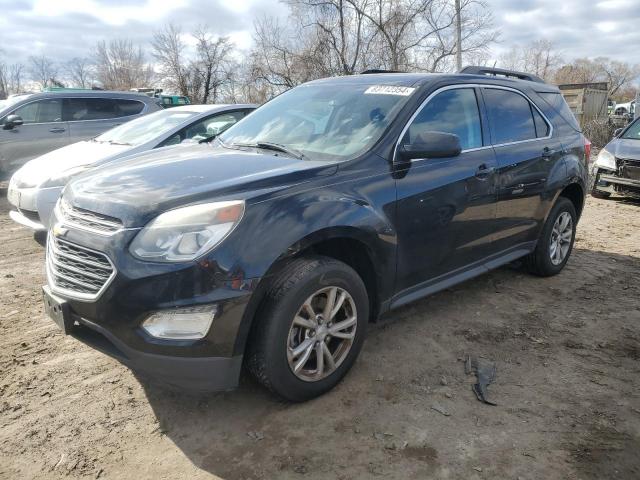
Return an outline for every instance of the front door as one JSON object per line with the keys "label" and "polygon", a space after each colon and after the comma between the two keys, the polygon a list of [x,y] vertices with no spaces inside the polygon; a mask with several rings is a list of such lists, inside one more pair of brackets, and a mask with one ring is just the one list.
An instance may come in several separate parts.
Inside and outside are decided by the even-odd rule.
{"label": "front door", "polygon": [[406,293],[431,282],[435,283],[472,265],[480,264],[493,250],[491,242],[495,219],[495,153],[483,137],[483,127],[476,89],[469,87],[456,87],[444,90],[433,96],[414,118],[403,137],[402,143],[411,143],[421,132],[438,131],[459,135],[463,151],[458,157],[414,160],[397,173],[397,195],[396,224],[398,240],[397,286],[396,291]]}
{"label": "front door", "polygon": [[0,164],[5,171],[13,171],[29,160],[68,144],[69,140],[69,132],[67,123],[62,121],[62,103],[60,99],[46,99],[32,102],[18,107],[11,113],[20,116],[24,123],[9,130],[0,129]]}

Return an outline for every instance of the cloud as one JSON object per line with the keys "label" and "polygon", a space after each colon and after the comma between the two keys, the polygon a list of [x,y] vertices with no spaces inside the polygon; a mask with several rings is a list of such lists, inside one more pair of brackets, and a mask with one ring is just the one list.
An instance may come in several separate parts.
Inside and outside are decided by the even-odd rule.
{"label": "cloud", "polygon": [[522,1],[504,0],[488,0],[489,5],[494,13],[495,25],[502,33],[502,42],[496,48],[496,54],[517,45],[523,45],[531,41],[543,39],[552,41],[566,60],[579,57],[605,56],[632,63],[640,63],[640,50],[636,47],[640,42],[640,11],[637,7],[637,0],[607,0],[603,1],[589,0],[526,0]]}
{"label": "cloud", "polygon": [[[87,56],[97,41],[128,37],[147,48],[154,30],[169,22],[182,26],[184,32],[193,31],[198,25],[207,25],[216,34],[230,36],[241,49],[250,48],[254,19],[264,14],[286,17],[286,5],[274,0],[126,0],[0,0],[0,50],[5,60],[26,62],[29,55],[45,54],[62,61],[78,56]],[[487,0],[493,12],[496,26],[501,32],[502,42],[494,47],[494,57],[514,46],[541,39],[552,40],[565,59],[580,57],[608,56],[626,62],[640,63],[640,51],[637,47],[640,43],[640,11],[635,0]]]}

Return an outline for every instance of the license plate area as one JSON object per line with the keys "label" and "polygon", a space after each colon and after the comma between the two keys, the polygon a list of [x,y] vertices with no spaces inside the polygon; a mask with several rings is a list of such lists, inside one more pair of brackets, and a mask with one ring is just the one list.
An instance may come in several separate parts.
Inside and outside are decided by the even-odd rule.
{"label": "license plate area", "polygon": [[59,326],[64,334],[69,334],[73,328],[74,321],[71,316],[70,308],[67,302],[55,296],[49,291],[48,287],[43,287],[43,301],[46,314]]}

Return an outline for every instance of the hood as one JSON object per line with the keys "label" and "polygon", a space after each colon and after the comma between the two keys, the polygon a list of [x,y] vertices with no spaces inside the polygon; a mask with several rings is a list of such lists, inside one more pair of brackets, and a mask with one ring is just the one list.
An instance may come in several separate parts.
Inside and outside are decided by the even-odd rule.
{"label": "hood", "polygon": [[39,185],[53,177],[60,176],[66,171],[76,167],[95,163],[125,152],[134,147],[123,145],[115,145],[102,142],[82,141],[52,151],[28,162],[14,174],[14,180],[18,187],[33,187]]}
{"label": "hood", "polygon": [[276,190],[320,176],[331,175],[337,170],[337,163],[301,160],[283,155],[264,152],[242,151],[207,144],[163,149],[132,156],[121,162],[94,169],[81,175],[69,183],[64,192],[64,197],[74,205],[81,208],[121,219],[126,227],[140,227],[159,214],[167,210],[192,203],[222,199],[248,199],[259,194]]}
{"label": "hood", "polygon": [[608,145],[605,148],[616,157],[619,158],[635,160],[640,160],[640,140],[619,138],[614,140]]}

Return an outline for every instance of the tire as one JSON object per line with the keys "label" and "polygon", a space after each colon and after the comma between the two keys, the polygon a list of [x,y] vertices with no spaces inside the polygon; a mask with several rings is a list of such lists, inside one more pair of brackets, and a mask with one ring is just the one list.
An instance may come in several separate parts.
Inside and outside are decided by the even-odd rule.
{"label": "tire", "polygon": [[[351,267],[337,260],[320,256],[310,256],[294,260],[277,274],[255,321],[248,347],[246,366],[259,382],[281,398],[294,402],[309,400],[331,390],[347,373],[357,358],[365,338],[369,315],[369,301],[366,288],[361,278]],[[324,320],[325,307],[332,293],[340,309],[328,321]],[[354,325],[335,332],[340,338],[332,336],[328,327],[335,329],[350,323]],[[321,355],[322,363],[318,365],[318,353],[328,351],[334,361],[332,366],[327,355]],[[316,312],[316,327],[308,327],[310,322]],[[305,351],[296,357],[296,347]],[[299,367],[298,362],[307,362]],[[304,327],[296,322],[303,322]],[[301,369],[294,373],[296,367]],[[352,319],[355,313],[355,323]]]}
{"label": "tire", "polygon": [[[525,266],[530,273],[543,277],[556,275],[564,268],[571,254],[575,238],[577,220],[577,216],[575,208],[572,202],[568,198],[560,196],[557,200],[550,212],[542,230],[535,249],[532,253],[525,257]],[[562,252],[566,250],[560,261],[556,255],[552,260],[552,244],[557,236],[554,231],[554,227],[559,218],[565,219],[567,214],[571,222],[570,226],[571,238],[562,244]],[[557,251],[559,247],[557,245],[553,252]]]}

